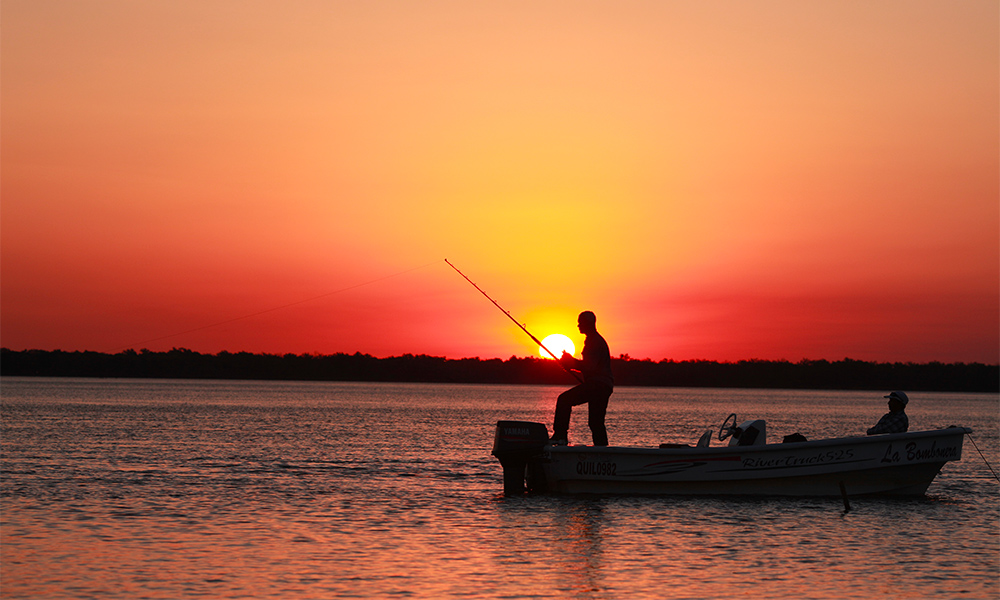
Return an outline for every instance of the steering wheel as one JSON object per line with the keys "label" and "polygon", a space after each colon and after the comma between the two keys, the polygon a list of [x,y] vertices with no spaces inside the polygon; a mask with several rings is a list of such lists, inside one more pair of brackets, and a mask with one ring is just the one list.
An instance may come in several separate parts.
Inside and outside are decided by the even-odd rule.
{"label": "steering wheel", "polygon": [[[718,438],[721,442],[730,437],[735,432],[737,421],[737,415],[734,413],[728,416],[723,423],[719,431]],[[730,420],[732,420],[732,424],[730,425]]]}

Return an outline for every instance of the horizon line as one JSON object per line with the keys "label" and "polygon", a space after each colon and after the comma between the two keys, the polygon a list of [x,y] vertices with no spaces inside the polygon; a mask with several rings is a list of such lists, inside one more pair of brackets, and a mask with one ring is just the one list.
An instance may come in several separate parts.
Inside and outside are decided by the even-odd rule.
{"label": "horizon line", "polygon": [[[360,355],[380,360],[411,357],[424,357],[448,360],[475,360],[486,361],[495,360],[506,361],[514,359],[521,360],[555,361],[551,358],[528,355],[523,356],[513,355],[506,358],[496,357],[467,356],[458,358],[433,354],[406,352],[398,355],[378,356],[366,352],[356,351],[352,352],[338,351],[329,353],[309,352],[296,353],[292,352],[240,351],[222,350],[215,352],[204,352],[184,347],[174,347],[169,350],[153,350],[146,348],[124,348],[115,352],[92,350],[74,350],[31,348],[16,350],[0,345],[0,351],[10,352],[90,353],[114,356],[132,351],[138,354],[151,353],[189,352],[206,356],[217,356],[223,354],[245,354],[283,358],[290,355],[296,357],[308,357],[353,356]],[[831,363],[850,362],[881,364],[928,365],[934,364],[953,365],[979,365],[1000,367],[1000,363],[955,361],[949,362],[934,360],[923,362],[896,360],[871,360],[857,359],[847,356],[838,359],[820,358],[803,358],[794,361],[786,358],[764,358],[756,357],[731,360],[703,358],[687,358],[681,359],[665,357],[660,359],[633,357],[627,353],[622,353],[617,356],[612,356],[612,360],[661,363],[666,362],[682,363],[701,362],[712,362],[720,364],[734,364],[751,362],[796,364],[825,361]]]}

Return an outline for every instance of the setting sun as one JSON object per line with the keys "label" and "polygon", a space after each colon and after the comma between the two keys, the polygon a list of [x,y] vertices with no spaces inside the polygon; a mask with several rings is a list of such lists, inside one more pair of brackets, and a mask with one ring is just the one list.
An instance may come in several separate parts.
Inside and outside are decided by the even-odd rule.
{"label": "setting sun", "polygon": [[574,323],[581,310],[594,310],[615,354],[655,360],[842,360],[1000,363],[1000,4],[994,0],[850,3],[778,2],[336,2],[198,2],[5,0],[2,6],[0,213],[2,346],[13,350],[168,351],[404,355],[494,358],[535,356],[539,345],[508,323],[441,261],[447,256],[534,333],[563,332],[583,348]]}
{"label": "setting sun", "polygon": [[561,356],[563,350],[571,355],[575,353],[575,346],[570,338],[562,334],[551,334],[542,340],[543,347],[539,347],[539,354],[544,358],[552,359],[553,358],[546,350],[546,348],[552,352],[556,357]]}

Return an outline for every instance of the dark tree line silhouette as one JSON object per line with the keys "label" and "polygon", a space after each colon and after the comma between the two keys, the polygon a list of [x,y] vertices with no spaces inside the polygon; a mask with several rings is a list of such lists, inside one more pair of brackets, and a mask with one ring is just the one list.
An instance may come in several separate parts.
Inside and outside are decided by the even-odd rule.
{"label": "dark tree line silhouette", "polygon": [[[380,359],[367,354],[297,355],[254,354],[249,352],[204,354],[180,347],[164,352],[126,350],[117,354],[34,350],[14,351],[0,348],[0,376],[222,379],[458,383],[542,384],[567,385],[575,381],[552,360],[512,357],[506,360],[470,358],[457,359],[409,354]],[[805,360],[795,363],[787,361],[751,360],[732,362],[634,359],[625,354],[612,360],[617,385],[628,386],[770,388],[781,389],[839,389],[982,392],[1000,392],[1000,366],[975,363],[881,363],[844,359],[839,361]]]}

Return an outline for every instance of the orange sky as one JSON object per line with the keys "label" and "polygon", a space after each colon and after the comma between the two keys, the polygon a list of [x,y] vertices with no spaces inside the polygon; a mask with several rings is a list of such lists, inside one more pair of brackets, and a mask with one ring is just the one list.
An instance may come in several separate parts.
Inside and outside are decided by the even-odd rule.
{"label": "orange sky", "polygon": [[7,348],[118,351],[126,347],[204,351],[416,353],[461,358],[537,355],[528,337],[443,262],[449,258],[539,337],[561,331],[582,342],[574,327],[577,311],[593,309],[615,355],[661,358],[1000,362],[1000,9],[995,1],[762,2],[726,1],[573,2],[235,1],[188,2],[5,0],[0,8],[2,76],[0,124],[0,343]]}

